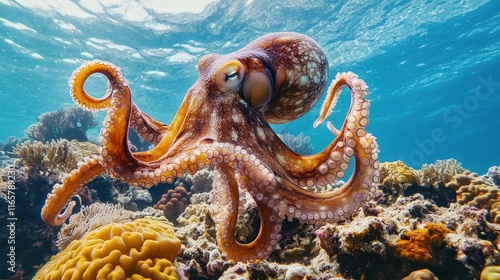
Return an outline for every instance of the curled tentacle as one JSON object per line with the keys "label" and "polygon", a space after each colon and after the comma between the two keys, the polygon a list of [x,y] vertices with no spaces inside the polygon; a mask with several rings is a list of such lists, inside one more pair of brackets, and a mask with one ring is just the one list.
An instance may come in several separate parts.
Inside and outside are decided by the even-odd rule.
{"label": "curled tentacle", "polygon": [[[315,190],[317,186],[322,186],[333,183],[337,179],[343,179],[347,174],[352,158],[364,149],[359,150],[360,146],[360,142],[367,142],[363,139],[374,138],[365,131],[368,124],[369,108],[369,101],[365,99],[368,94],[367,85],[352,72],[337,74],[335,79],[330,86],[320,112],[320,117],[315,121],[314,126],[316,127],[327,118],[333,109],[343,87],[348,87],[351,92],[351,104],[346,116],[346,118],[340,130],[336,130],[331,124],[329,124],[331,132],[337,134],[335,139],[322,151],[315,155],[306,156],[300,157],[287,166],[287,174],[291,180],[306,189]],[[372,144],[372,154],[355,159],[361,160],[364,165],[368,161],[372,161],[371,156],[378,157],[378,151]],[[378,162],[373,164],[372,168],[378,169]]]}
{"label": "curled tentacle", "polygon": [[[71,95],[76,104],[85,109],[90,110],[104,110],[112,107],[113,92],[126,90],[129,91],[128,84],[121,74],[120,68],[108,62],[93,60],[95,61],[83,63],[81,67],[77,68],[73,73],[69,83]],[[162,123],[152,118],[143,112],[132,102],[130,106],[132,112],[131,116],[130,125],[139,135],[142,139],[157,144],[161,139],[163,135],[168,128],[168,125]],[[95,73],[102,73],[108,80],[108,88],[106,94],[101,98],[96,98],[89,95],[84,89],[84,84],[87,78]]]}
{"label": "curled tentacle", "polygon": [[[56,184],[54,187],[52,192],[48,194],[45,205],[42,209],[42,219],[47,223],[54,226],[62,224],[71,214],[76,202],[70,200],[83,188],[84,184],[92,180],[96,177],[105,173],[105,169],[95,157],[88,160],[76,170],[67,176],[62,180],[62,184]],[[60,212],[66,207],[65,211],[61,214]]]}
{"label": "curled tentacle", "polygon": [[352,102],[346,119],[335,141],[321,153],[325,155],[325,160],[316,165],[316,171],[309,174],[291,173],[298,177],[297,181],[302,188],[313,188],[318,184],[332,183],[337,179],[345,176],[352,158],[356,161],[353,173],[348,181],[341,187],[329,192],[315,193],[300,189],[293,184],[288,184],[290,188],[282,193],[285,204],[289,205],[285,213],[290,217],[294,217],[307,222],[315,223],[327,221],[334,222],[351,215],[364,202],[370,200],[376,188],[374,183],[378,183],[379,179],[378,147],[374,137],[366,132],[365,128],[368,124],[369,102],[365,98],[368,93],[366,84],[351,72],[336,75],[336,79],[332,82],[320,113],[320,118],[315,122],[315,126],[322,122],[331,113],[342,87],[347,86],[351,90]]}
{"label": "curled tentacle", "polygon": [[[128,144],[128,128],[131,122],[133,128],[143,135],[148,133],[148,138],[152,138],[153,143],[158,143],[168,127],[160,123],[140,111],[132,101],[128,83],[121,74],[119,68],[110,63],[102,61],[94,61],[90,63],[86,63],[76,70],[72,77],[72,88],[71,92],[78,104],[86,109],[108,109],[107,115],[104,120],[100,135],[101,149],[101,163],[111,176],[136,185],[142,184],[148,187],[163,182],[171,182],[179,172],[181,176],[184,171],[180,167],[180,159],[177,165],[172,158],[172,163],[166,163],[161,166],[157,163],[150,164],[148,163],[160,158],[163,154],[153,157],[145,158],[142,153],[133,154],[130,150]],[[98,72],[105,75],[108,79],[108,91],[105,97],[98,99],[89,96],[83,89],[84,81],[91,75]]]}

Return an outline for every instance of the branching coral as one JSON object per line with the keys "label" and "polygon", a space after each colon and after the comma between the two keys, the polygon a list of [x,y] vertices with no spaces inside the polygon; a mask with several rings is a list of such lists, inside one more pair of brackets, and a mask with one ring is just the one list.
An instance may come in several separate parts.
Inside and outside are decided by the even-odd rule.
{"label": "branching coral", "polygon": [[454,176],[458,174],[464,173],[468,169],[463,168],[460,162],[452,158],[450,159],[442,160],[438,160],[433,164],[423,164],[421,168],[417,173],[417,177],[416,177],[418,185],[423,185],[430,186],[436,183],[441,182],[445,184],[451,181]]}
{"label": "branching coral", "polygon": [[[79,107],[72,107],[65,109],[66,117],[69,127],[72,131],[70,132],[76,131],[85,133],[89,129],[97,125],[97,123],[94,118],[94,116],[91,112],[84,110]],[[74,138],[77,139],[79,138]]]}
{"label": "branching coral", "polygon": [[65,109],[61,109],[57,111],[45,113],[38,117],[39,122],[30,126],[26,132],[28,138],[35,140],[45,142],[62,138],[71,140],[74,139],[81,141],[87,141],[86,132],[89,128],[93,127],[97,124],[92,113],[77,107],[73,107]]}
{"label": "branching coral", "polygon": [[430,223],[426,223],[423,229],[419,229],[405,233],[403,237],[396,242],[396,249],[397,253],[400,257],[420,262],[430,262],[436,257],[436,252],[445,242],[445,236],[452,232],[442,224]]}
{"label": "branching coral", "polygon": [[95,203],[88,206],[83,206],[80,212],[70,217],[68,225],[64,223],[58,235],[57,245],[60,250],[64,250],[71,241],[80,239],[86,234],[91,231],[107,224],[129,221],[132,212],[126,210],[119,204],[116,205],[99,203]]}
{"label": "branching coral", "polygon": [[27,167],[30,174],[36,174],[51,175],[56,173],[59,171],[68,172],[74,169],[77,165],[77,155],[66,139],[62,139],[57,141],[53,140],[44,144],[40,141],[26,142],[16,146],[14,149],[14,153],[18,154],[25,166]]}
{"label": "branching coral", "polygon": [[379,195],[377,200],[381,203],[392,203],[402,194],[406,187],[416,182],[417,172],[413,169],[407,166],[400,160],[392,162],[385,162],[380,164],[380,190],[383,191]]}
{"label": "branching coral", "polygon": [[162,222],[151,220],[139,219],[132,222],[110,224],[97,229],[90,232],[81,239],[71,242],[65,249],[55,256],[37,273],[33,279],[130,279],[178,279],[175,266],[173,264],[180,249],[181,245],[179,240],[168,225]]}
{"label": "branching coral", "polygon": [[31,174],[37,174],[45,171],[44,161],[46,152],[45,149],[45,145],[39,141],[33,142],[25,142],[20,145],[17,145],[14,149],[14,153],[16,153],[27,168]]}
{"label": "branching coral", "polygon": [[55,170],[59,170],[65,172],[69,172],[75,168],[77,163],[77,157],[72,148],[67,140],[63,139],[57,141],[53,140],[49,143],[45,143],[45,153],[44,164],[46,168],[48,174],[53,174]]}

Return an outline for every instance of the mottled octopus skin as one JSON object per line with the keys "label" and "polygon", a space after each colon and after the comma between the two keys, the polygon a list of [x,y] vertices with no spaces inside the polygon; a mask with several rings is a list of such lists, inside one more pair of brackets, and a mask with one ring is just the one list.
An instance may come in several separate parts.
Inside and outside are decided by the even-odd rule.
{"label": "mottled octopus skin", "polygon": [[[270,127],[269,123],[281,123],[293,120],[303,115],[315,105],[325,89],[328,69],[326,57],[318,44],[308,37],[295,33],[274,33],[259,38],[238,51],[225,55],[210,54],[201,58],[198,64],[199,78],[187,93],[171,124],[167,125],[157,121],[138,109],[131,99],[130,89],[119,68],[110,63],[97,60],[85,63],[73,73],[69,83],[74,101],[83,108],[90,110],[108,110],[100,134],[100,156],[88,160],[54,187],[42,211],[42,219],[52,225],[61,224],[71,213],[74,202],[65,207],[84,184],[101,174],[107,173],[114,178],[135,185],[150,187],[162,182],[170,182],[186,173],[193,173],[208,165],[214,165],[215,178],[212,191],[213,215],[216,225],[219,245],[229,258],[236,261],[255,261],[267,257],[280,239],[281,222],[286,217],[308,223],[321,224],[347,218],[372,196],[379,178],[378,163],[378,147],[374,137],[365,130],[368,123],[369,106],[367,85],[351,72],[338,74],[329,88],[315,127],[329,116],[343,87],[349,87],[351,94],[351,104],[341,129],[337,131],[329,124],[336,137],[322,152],[312,155],[298,155],[284,144]],[[260,230],[255,240],[247,244],[240,243],[234,238],[240,203],[240,194],[248,190],[258,207],[261,221]],[[103,98],[92,98],[83,89],[84,81],[94,73],[104,74],[108,80],[108,91]],[[144,139],[154,143],[154,148],[144,152],[130,152],[127,132],[130,126]],[[344,176],[354,158],[353,174],[344,185],[331,191],[324,191],[326,185]]]}

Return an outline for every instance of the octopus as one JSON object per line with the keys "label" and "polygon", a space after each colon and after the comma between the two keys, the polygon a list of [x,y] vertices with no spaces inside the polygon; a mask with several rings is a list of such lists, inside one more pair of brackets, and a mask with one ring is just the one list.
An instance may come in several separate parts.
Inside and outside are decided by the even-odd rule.
{"label": "octopus", "polygon": [[[312,38],[296,33],[273,33],[258,38],[236,52],[224,55],[208,54],[200,59],[197,66],[199,77],[188,91],[171,123],[165,124],[142,112],[132,100],[130,88],[120,69],[111,63],[97,60],[86,62],[73,73],[69,82],[71,95],[76,104],[87,110],[108,110],[100,132],[100,155],[86,160],[52,189],[42,210],[42,220],[51,225],[61,225],[71,214],[76,202],[71,200],[88,182],[103,174],[135,186],[151,187],[163,182],[170,183],[187,173],[192,174],[212,164],[215,178],[211,195],[213,207],[212,215],[216,225],[218,245],[231,260],[252,262],[266,258],[274,249],[280,238],[282,223],[285,219],[320,225],[328,222],[333,223],[348,218],[372,197],[379,179],[378,147],[375,137],[366,131],[369,113],[368,86],[352,72],[338,73],[328,89],[318,118],[312,126],[316,127],[329,117],[342,90],[347,87],[351,95],[351,102],[341,129],[336,129],[329,121],[327,127],[332,131],[334,140],[319,153],[311,155],[299,155],[281,141],[270,125],[289,122],[303,116],[318,102],[326,88],[328,73],[328,62],[323,50]],[[239,242],[235,237],[239,213],[242,208],[244,192],[248,192],[259,210],[260,224],[256,238],[248,243]],[[104,74],[108,81],[108,90],[102,98],[93,97],[84,90],[84,83],[89,76],[96,73]],[[129,128],[135,130],[140,137],[152,143],[152,148],[146,151],[131,151],[128,140]],[[330,185],[347,176],[349,177],[342,186],[334,188]]]}

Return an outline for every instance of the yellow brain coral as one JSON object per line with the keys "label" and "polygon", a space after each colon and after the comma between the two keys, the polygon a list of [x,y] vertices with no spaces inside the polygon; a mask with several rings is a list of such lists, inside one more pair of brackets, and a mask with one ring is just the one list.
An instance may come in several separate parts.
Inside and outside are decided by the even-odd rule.
{"label": "yellow brain coral", "polygon": [[144,219],[138,219],[131,222],[110,224],[99,228],[90,232],[81,239],[73,241],[62,251],[56,255],[37,273],[33,279],[139,279],[178,279],[175,267],[173,263],[180,249],[180,241],[175,235],[169,226],[163,222]]}

